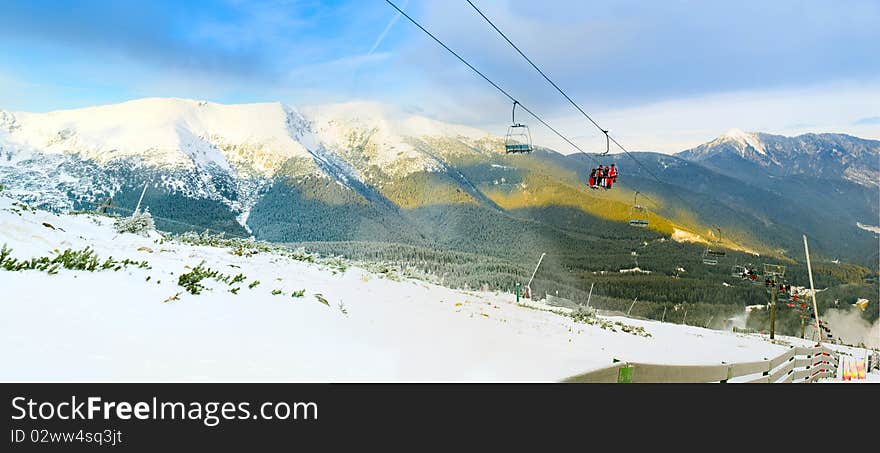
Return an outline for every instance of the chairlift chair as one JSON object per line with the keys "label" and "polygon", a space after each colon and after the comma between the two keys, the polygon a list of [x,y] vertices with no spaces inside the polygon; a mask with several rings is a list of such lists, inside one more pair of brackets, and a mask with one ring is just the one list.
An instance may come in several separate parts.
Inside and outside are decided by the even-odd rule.
{"label": "chairlift chair", "polygon": [[637,198],[640,192],[636,191],[634,195],[634,201],[633,205],[630,210],[630,214],[629,225],[643,228],[648,226],[649,224],[646,213],[646,209],[642,206],[637,203]]}
{"label": "chairlift chair", "polygon": [[715,226],[715,228],[718,232],[718,236],[713,235],[713,239],[710,240],[702,255],[704,264],[711,265],[716,265],[719,263],[717,258],[726,256],[726,252],[717,247],[720,245],[721,231],[719,227]]}
{"label": "chairlift chair", "polygon": [[507,154],[526,153],[533,151],[532,140],[528,126],[516,122],[515,115],[516,106],[518,102],[514,100],[512,114],[512,123],[508,128],[508,129],[505,141],[505,151]]}
{"label": "chairlift chair", "polygon": [[732,269],[731,276],[745,280],[750,280],[753,282],[757,282],[757,274],[754,269],[751,265],[734,265]]}
{"label": "chairlift chair", "polygon": [[764,274],[768,277],[784,277],[786,268],[785,266],[768,264],[764,263],[763,266],[764,270]]}
{"label": "chairlift chair", "polygon": [[718,264],[718,260],[715,258],[711,257],[708,253],[708,247],[707,249],[703,254],[702,258],[703,264],[708,265],[714,266]]}

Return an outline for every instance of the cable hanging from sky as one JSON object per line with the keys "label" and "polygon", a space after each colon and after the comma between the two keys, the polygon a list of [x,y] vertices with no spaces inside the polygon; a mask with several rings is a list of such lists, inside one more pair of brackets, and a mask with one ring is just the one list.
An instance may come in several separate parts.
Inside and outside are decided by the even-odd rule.
{"label": "cable hanging from sky", "polygon": [[[498,33],[551,85],[585,117],[606,136],[606,139],[613,143],[622,151],[641,167],[659,183],[665,184],[661,179],[637,159],[615,139],[609,134],[608,130],[604,129],[552,80],[527,56],[470,0],[466,0],[469,5]],[[676,195],[682,202],[681,198]]]}
{"label": "cable hanging from sky", "polygon": [[417,27],[440,45],[473,71],[494,87],[511,101],[519,105],[519,107],[528,113],[543,125],[578,151],[590,158],[598,164],[600,163],[595,157],[581,149],[579,146],[548,123],[541,117],[520,102],[504,89],[472,65],[424,27],[401,9],[394,3],[389,0],[385,1]]}

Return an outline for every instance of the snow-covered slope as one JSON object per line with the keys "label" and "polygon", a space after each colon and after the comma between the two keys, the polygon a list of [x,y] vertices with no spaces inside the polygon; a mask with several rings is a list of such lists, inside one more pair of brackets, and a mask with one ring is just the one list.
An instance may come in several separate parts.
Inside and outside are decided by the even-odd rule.
{"label": "snow-covered slope", "polygon": [[42,206],[60,210],[69,209],[77,202],[94,203],[98,196],[114,195],[132,176],[150,180],[160,187],[186,196],[220,201],[235,211],[244,211],[254,203],[257,191],[283,166],[295,161],[296,175],[314,175],[337,178],[336,174],[328,174],[315,156],[325,151],[309,129],[308,121],[290,107],[277,103],[230,105],[183,99],[148,98],[118,104],[37,114],[0,111],[0,176],[9,190],[25,199],[40,200]]}
{"label": "snow-covered slope", "polygon": [[9,191],[27,200],[58,211],[73,208],[77,202],[94,203],[98,197],[116,194],[133,173],[166,189],[188,197],[221,201],[238,215],[244,215],[257,200],[262,189],[281,173],[284,178],[327,177],[371,200],[375,196],[367,183],[381,185],[389,178],[397,178],[421,171],[441,171],[448,168],[441,157],[433,154],[423,140],[435,138],[476,142],[489,136],[482,131],[406,114],[378,104],[363,102],[309,108],[307,118],[294,109],[279,102],[230,105],[178,98],[147,98],[117,104],[42,113],[0,111],[0,178]]}
{"label": "snow-covered slope", "polygon": [[759,137],[757,133],[748,133],[735,128],[728,131],[723,135],[714,141],[713,143],[733,142],[737,144],[737,148],[741,150],[745,155],[745,151],[749,148],[762,155],[766,155],[766,151],[764,145]]}
{"label": "snow-covered slope", "polygon": [[[55,111],[42,114],[5,112],[7,125],[5,129],[4,149],[15,157],[15,151],[39,151],[52,154],[69,153],[101,163],[119,159],[137,157],[145,164],[157,167],[202,167],[214,164],[225,170],[234,169],[269,177],[287,159],[296,157],[309,158],[308,150],[298,139],[308,134],[307,124],[297,112],[279,103],[228,105],[183,99],[147,98],[117,104],[71,110]],[[292,136],[291,131],[301,136]]]}
{"label": "snow-covered slope", "polygon": [[411,114],[374,102],[351,102],[307,107],[302,110],[312,123],[312,127],[325,146],[344,157],[368,176],[375,176],[377,172],[393,177],[401,177],[419,171],[437,171],[446,168],[442,157],[427,151],[425,146],[419,146],[427,139],[446,139],[473,142],[491,137],[488,133],[474,128],[446,123]]}
{"label": "snow-covered slope", "polygon": [[[620,318],[608,319],[645,328],[650,338],[584,324],[556,313],[516,305],[511,294],[454,290],[330,260],[310,260],[282,249],[238,249],[116,233],[107,217],[59,215],[15,205],[9,198],[0,197],[0,240],[19,259],[54,255],[54,250],[94,248],[100,262],[109,257],[148,262],[148,268],[132,266],[93,272],[61,269],[54,275],[38,270],[0,271],[0,360],[13,366],[0,367],[0,380],[88,381],[255,381],[553,381],[611,364],[613,358],[653,363],[704,364],[756,360],[781,353],[785,348],[756,337],[686,326]],[[242,280],[230,284],[207,278],[201,295],[190,294],[178,284],[181,276],[200,264],[231,276],[242,274]],[[291,295],[304,289],[302,298]]]}

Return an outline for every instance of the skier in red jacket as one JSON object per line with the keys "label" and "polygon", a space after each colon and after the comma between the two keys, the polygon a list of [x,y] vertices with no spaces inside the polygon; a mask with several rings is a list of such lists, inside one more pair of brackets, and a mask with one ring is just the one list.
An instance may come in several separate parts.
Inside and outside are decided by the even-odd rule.
{"label": "skier in red jacket", "polygon": [[611,189],[613,183],[616,179],[617,175],[617,171],[615,167],[615,164],[612,164],[609,170],[605,179],[605,188],[607,189]]}

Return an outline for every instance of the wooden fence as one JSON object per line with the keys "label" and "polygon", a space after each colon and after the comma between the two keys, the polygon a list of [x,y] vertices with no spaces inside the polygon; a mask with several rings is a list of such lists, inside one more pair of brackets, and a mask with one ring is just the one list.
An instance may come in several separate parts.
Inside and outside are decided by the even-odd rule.
{"label": "wooden fence", "polygon": [[729,383],[811,383],[823,378],[836,376],[839,357],[836,352],[821,345],[809,347],[792,347],[776,357],[759,361],[735,363],[723,363],[716,365],[667,365],[632,362],[618,362],[608,367],[595,370],[567,378],[562,382],[571,383],[708,383],[712,382]]}

